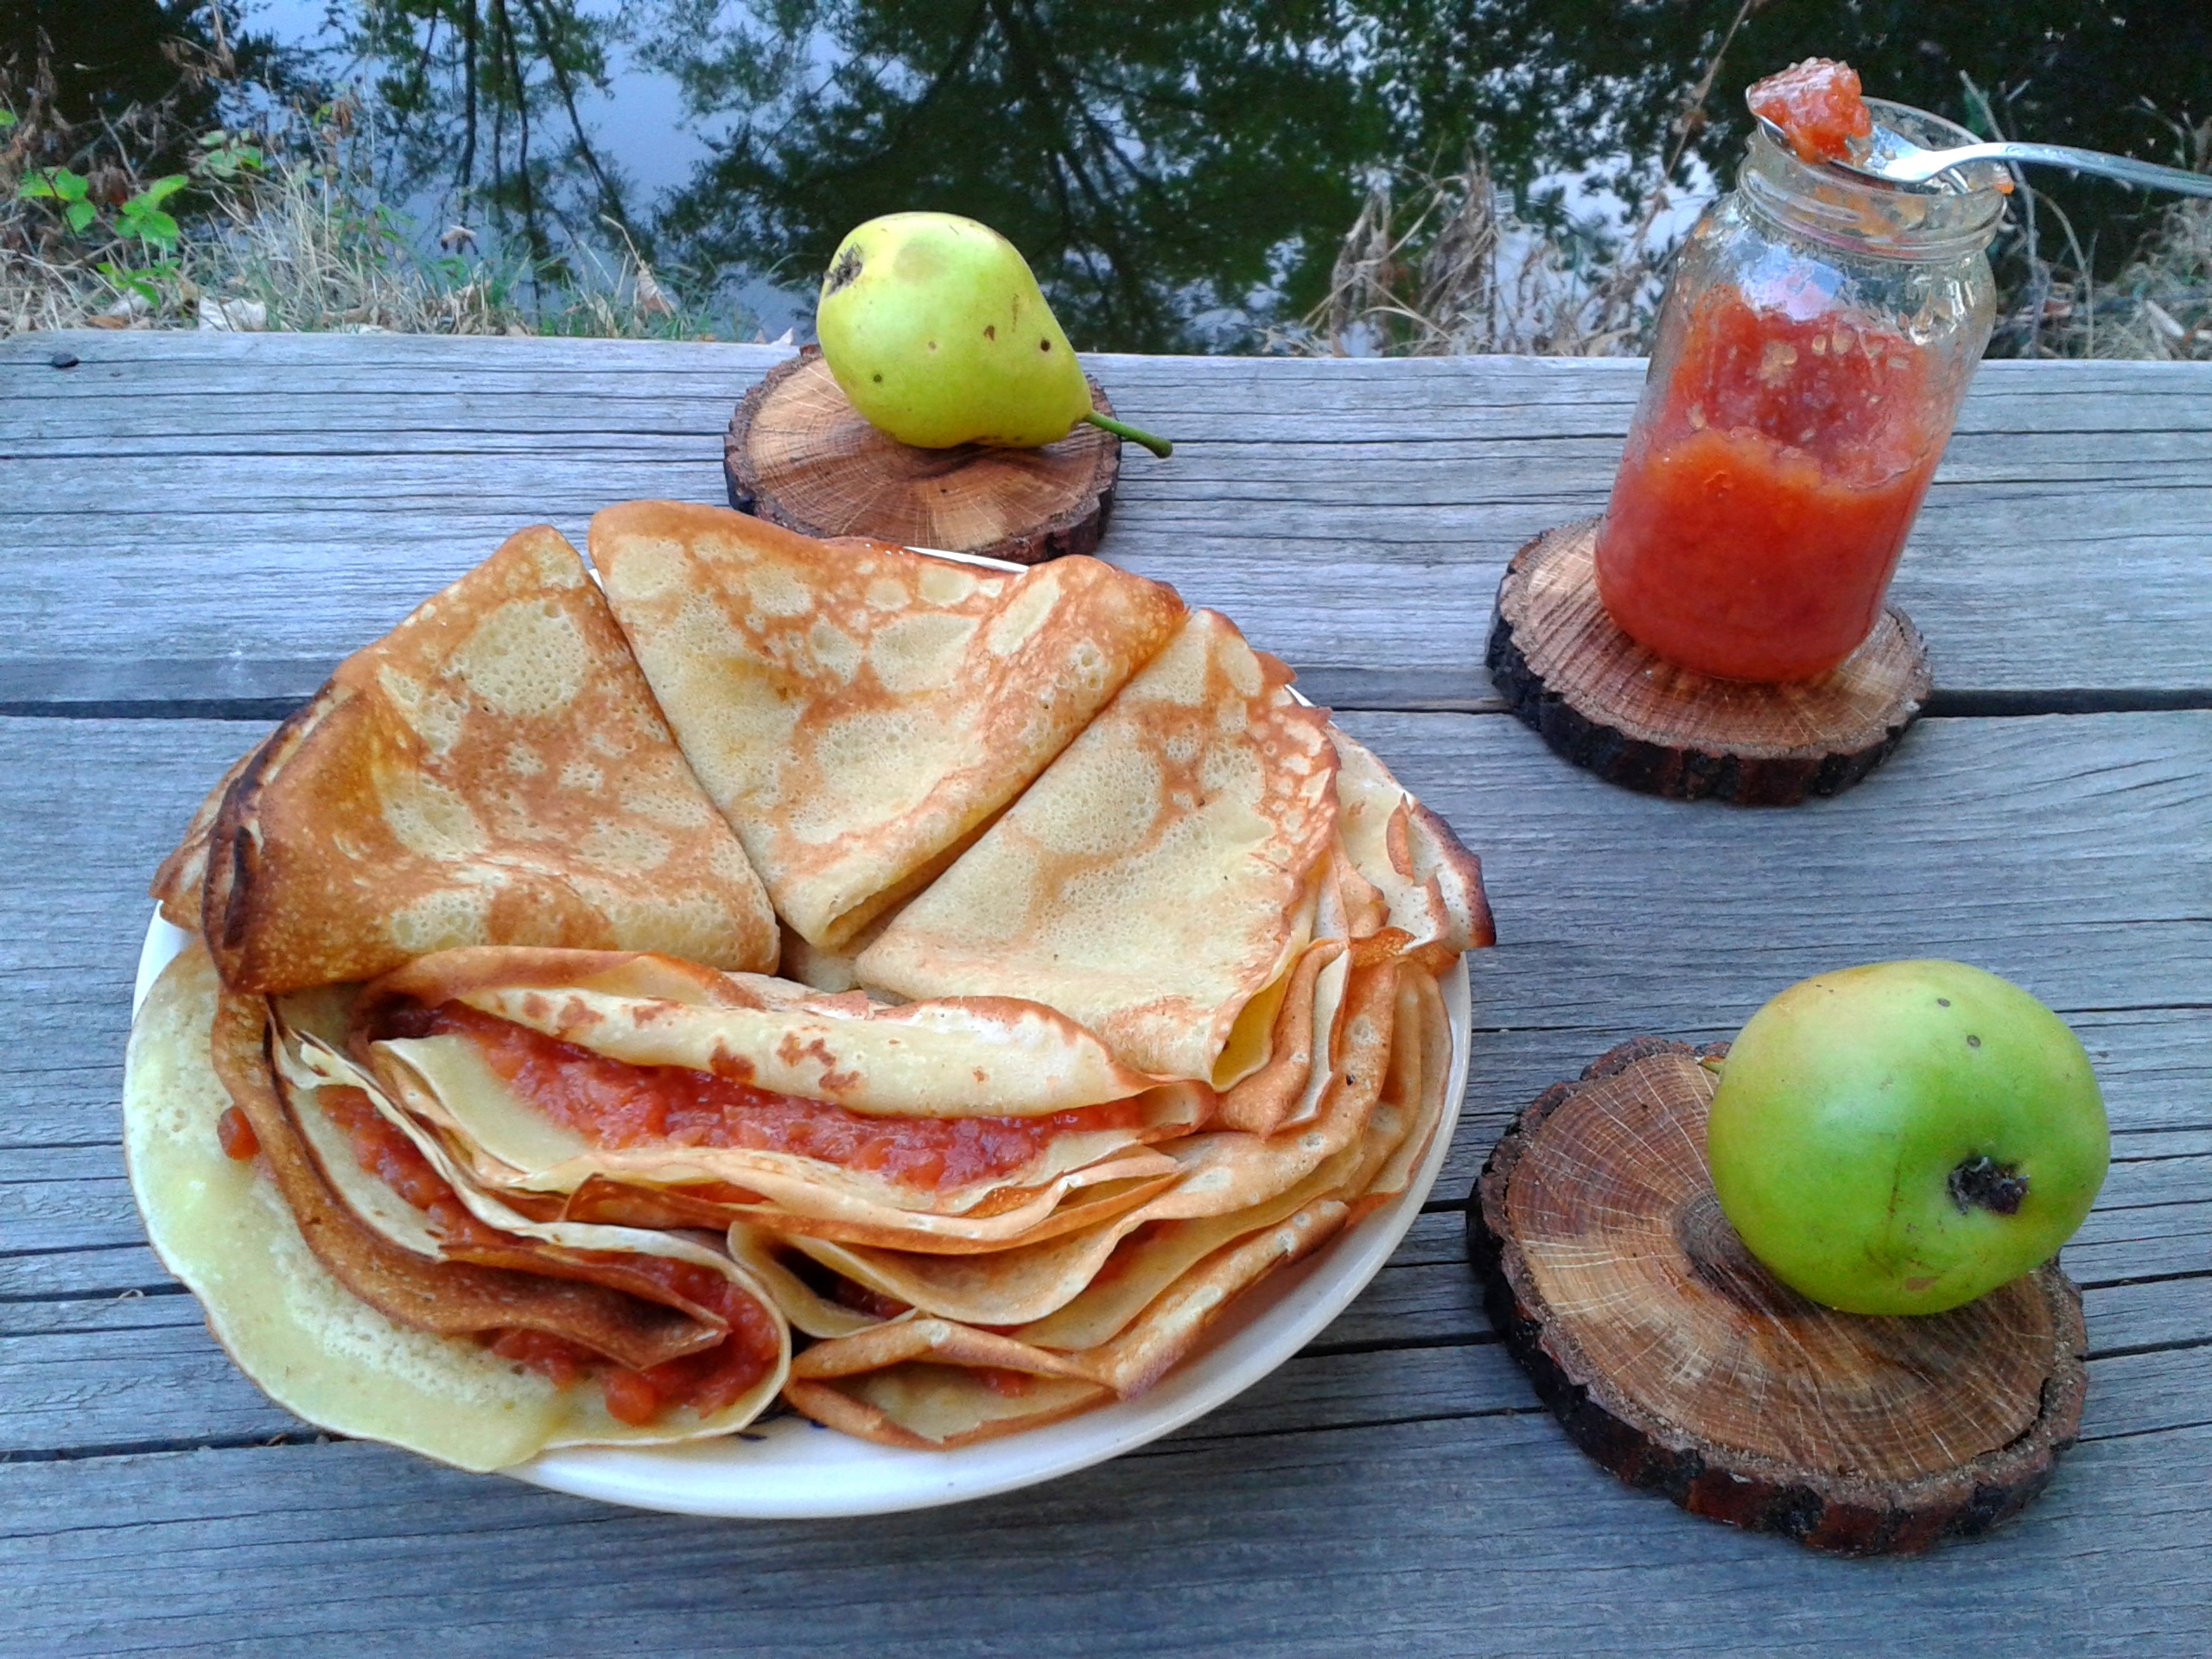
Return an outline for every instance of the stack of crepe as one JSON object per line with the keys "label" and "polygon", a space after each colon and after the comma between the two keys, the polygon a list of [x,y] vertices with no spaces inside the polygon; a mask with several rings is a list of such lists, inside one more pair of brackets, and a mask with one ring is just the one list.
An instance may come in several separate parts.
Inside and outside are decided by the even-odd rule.
{"label": "stack of crepe", "polygon": [[830,1427],[892,1445],[949,1447],[1047,1422],[1142,1390],[1186,1353],[1232,1298],[1408,1187],[1444,1113],[1452,1042],[1438,978],[1490,932],[1476,861],[1370,754],[1291,693],[1287,670],[1165,588],[1084,558],[1003,575],[866,543],[818,543],[714,509],[634,502],[599,514],[589,543],[605,597],[553,531],[530,531],[365,652],[219,785],[156,884],[168,916],[205,936],[162,979],[135,1033],[128,1101],[133,1173],[154,1238],[245,1369],[303,1416],[482,1468],[554,1445],[729,1433],[775,1398]]}

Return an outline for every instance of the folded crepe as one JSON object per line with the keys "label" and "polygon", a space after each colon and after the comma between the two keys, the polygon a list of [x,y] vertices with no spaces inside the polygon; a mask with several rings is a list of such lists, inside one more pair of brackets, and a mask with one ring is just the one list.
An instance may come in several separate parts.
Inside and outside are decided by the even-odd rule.
{"label": "folded crepe", "polygon": [[[753,1264],[789,1317],[821,1339],[795,1359],[785,1398],[798,1410],[828,1425],[880,1443],[921,1448],[953,1447],[1028,1429],[1142,1390],[1197,1348],[1208,1325],[1240,1294],[1406,1189],[1429,1149],[1446,1103],[1451,1049],[1449,1025],[1433,980],[1416,963],[1395,959],[1367,969],[1357,990],[1358,1036],[1329,1115],[1314,1126],[1266,1137],[1215,1134],[1203,1167],[1235,1172],[1230,1182],[1185,1182],[1089,1235],[991,1256],[953,1261],[826,1247],[815,1240],[733,1235],[732,1252]],[[826,1295],[788,1269],[793,1249],[873,1295],[879,1310],[911,1309],[864,1324],[844,1292]]]}
{"label": "folded crepe", "polygon": [[815,541],[741,513],[668,502],[639,501],[605,509],[593,518],[588,547],[613,606],[693,767],[744,843],[785,921],[817,948],[836,949],[941,868],[983,823],[1027,785],[1167,638],[1184,612],[1173,590],[1084,557],[1068,558],[1017,575],[994,573],[874,543]]}
{"label": "folded crepe", "polygon": [[257,744],[228,767],[195,810],[181,841],[158,868],[150,890],[165,921],[194,934],[202,931],[201,902],[206,881],[208,847],[229,788],[257,758],[264,745]]}
{"label": "folded crepe", "polygon": [[[759,1281],[708,1238],[614,1228],[564,1229],[503,1211],[508,1231],[452,1207],[452,1190],[421,1169],[399,1191],[385,1177],[390,1150],[372,1160],[334,1120],[331,1090],[286,1077],[266,1001],[224,991],[205,950],[194,943],[162,973],[134,1025],[124,1089],[125,1160],[154,1247],[201,1301],[216,1338],[276,1402],[327,1429],[391,1441],[468,1469],[503,1468],[553,1446],[669,1441],[728,1433],[743,1426],[775,1397],[788,1369],[790,1331]],[[247,1160],[227,1154],[218,1123],[227,1110],[240,1115],[256,1146]]]}
{"label": "folded crepe", "polygon": [[1338,760],[1324,712],[1295,700],[1285,666],[1251,648],[1227,618],[1199,611],[969,849],[892,919],[855,963],[861,983],[909,996],[1021,995],[1058,1008],[1098,1034],[1139,1071],[1229,1086],[1267,1061],[1269,1029],[1311,931],[1318,885],[1336,835]]}
{"label": "folded crepe", "polygon": [[[987,1254],[953,1255],[840,1243],[805,1235],[785,1236],[786,1248],[869,1290],[932,1315],[1000,1328],[1045,1319],[1092,1286],[1123,1241],[1140,1230],[1188,1236],[1185,1222],[1235,1223],[1198,1255],[1243,1232],[1287,1218],[1315,1198],[1328,1195],[1370,1161],[1376,1168],[1408,1126],[1397,1117],[1401,1103],[1418,1097],[1418,1080],[1403,1075],[1423,1057],[1418,1007],[1402,1027],[1391,1018],[1391,999],[1406,1009],[1412,986],[1399,987],[1395,963],[1380,963],[1363,970],[1356,989],[1343,1070],[1334,1075],[1326,1111],[1308,1129],[1267,1135],[1210,1130],[1163,1143],[1157,1148],[1178,1162],[1179,1177],[1141,1203],[1084,1227]],[[1109,1277],[1125,1295],[1135,1283],[1124,1261]],[[1377,1114],[1391,1114],[1377,1135]]]}
{"label": "folded crepe", "polygon": [[245,762],[211,816],[204,854],[189,835],[156,887],[173,921],[191,919],[181,893],[194,868],[205,871],[199,918],[226,985],[270,994],[373,976],[432,950],[478,943],[660,950],[719,966],[767,969],[776,962],[776,922],[756,874],[683,760],[620,631],[574,549],[550,527],[519,531],[482,565],[340,666],[327,686]]}
{"label": "folded crepe", "polygon": [[1212,1091],[1185,1083],[1160,1084],[1121,1065],[1096,1038],[1049,1008],[1009,1000],[975,999],[883,1006],[758,976],[727,976],[659,957],[479,949],[427,957],[363,988],[346,1040],[304,1044],[304,1063],[329,1080],[387,1099],[449,1153],[461,1180],[505,1196],[593,1193],[595,1213],[616,1213],[616,1196],[658,1189],[722,1225],[766,1209],[925,1233],[938,1224],[957,1241],[1033,1236],[1074,1194],[1108,1185],[1133,1203],[1175,1167],[1147,1143],[1188,1133],[1211,1109]]}
{"label": "folded crepe", "polygon": [[[1384,936],[1386,912],[1378,896],[1338,848],[1319,874],[1311,938],[1282,980],[1263,1062],[1224,1092],[1213,1117],[1221,1128],[1265,1135],[1286,1125],[1305,1122],[1316,1116],[1342,1050],[1342,1019],[1353,968],[1395,955],[1405,943],[1402,932]],[[1249,1012],[1239,1026],[1252,1022]]]}
{"label": "folded crepe", "polygon": [[1405,790],[1371,752],[1332,725],[1329,733],[1341,762],[1337,775],[1341,842],[1351,865],[1386,905],[1389,923],[1408,934],[1408,949],[1423,958],[1433,973],[1440,974],[1452,959],[1467,950],[1496,943],[1478,859],[1464,847],[1445,821]]}

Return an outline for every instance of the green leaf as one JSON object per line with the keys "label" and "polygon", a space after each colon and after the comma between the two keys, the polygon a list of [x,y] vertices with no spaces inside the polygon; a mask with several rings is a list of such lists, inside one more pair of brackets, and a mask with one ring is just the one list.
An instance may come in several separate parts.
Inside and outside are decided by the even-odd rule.
{"label": "green leaf", "polygon": [[172,175],[153,181],[127,205],[133,207],[143,206],[149,209],[156,208],[190,182],[187,175]]}
{"label": "green leaf", "polygon": [[175,219],[162,209],[142,207],[137,200],[126,204],[119,218],[119,226],[124,232],[163,248],[174,246],[180,238],[181,229]]}
{"label": "green leaf", "polygon": [[161,294],[150,279],[155,272],[124,269],[107,260],[103,260],[95,267],[99,273],[113,285],[139,295],[150,305],[159,305]]}
{"label": "green leaf", "polygon": [[0,107],[0,130],[16,125],[19,118],[14,111],[4,107]]}
{"label": "green leaf", "polygon": [[97,216],[96,208],[89,201],[79,200],[70,202],[66,208],[65,216],[71,230],[75,232],[82,232]]}

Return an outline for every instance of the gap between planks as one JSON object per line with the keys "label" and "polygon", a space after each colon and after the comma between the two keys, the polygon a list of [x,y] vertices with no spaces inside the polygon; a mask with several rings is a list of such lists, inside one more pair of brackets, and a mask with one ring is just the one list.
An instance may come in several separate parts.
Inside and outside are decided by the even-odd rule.
{"label": "gap between planks", "polygon": [[[274,723],[288,716],[313,696],[312,689],[280,696],[238,697],[159,695],[103,698],[15,695],[52,678],[46,664],[0,664],[0,717],[80,720],[204,720]],[[1507,712],[1503,702],[1479,675],[1323,666],[1298,669],[1300,686],[1313,701],[1334,710],[1357,713],[1438,713],[1486,715]],[[2050,715],[2212,711],[2212,685],[2169,689],[2074,687],[2028,690],[1938,688],[1923,711],[1926,718],[2027,718]],[[188,685],[201,677],[188,671],[178,677]],[[84,677],[81,667],[72,664],[70,677]]]}

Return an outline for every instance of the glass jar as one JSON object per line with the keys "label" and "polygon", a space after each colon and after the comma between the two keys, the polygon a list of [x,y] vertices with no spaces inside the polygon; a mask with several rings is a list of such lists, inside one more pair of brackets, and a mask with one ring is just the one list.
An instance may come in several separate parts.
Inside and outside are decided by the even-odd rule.
{"label": "glass jar", "polygon": [[[1993,325],[1995,287],[1985,250],[2002,216],[2006,175],[1987,163],[1923,187],[1891,187],[1826,164],[1804,162],[1756,127],[1735,189],[1708,208],[1683,245],[1662,302],[1653,357],[1595,552],[1599,592],[1611,617],[1635,639],[1676,665],[1729,679],[1777,682],[1816,678],[1838,666],[1873,630],[1891,576]],[[1962,128],[1916,109],[1869,99],[1875,121],[1930,148],[1974,142]]]}

